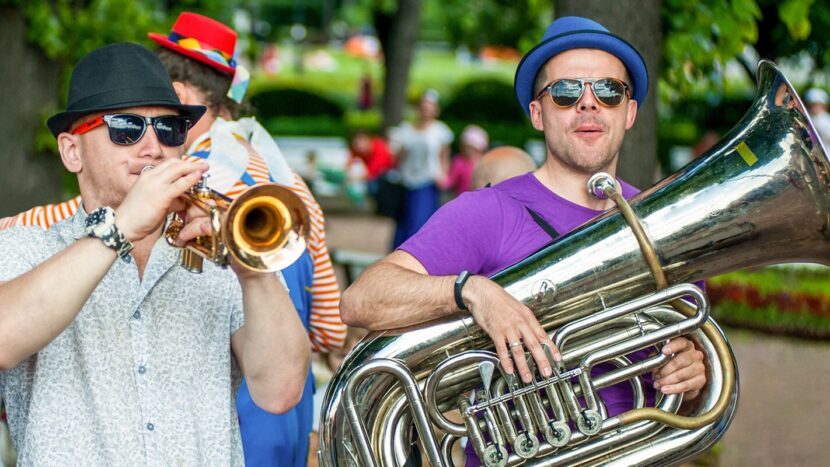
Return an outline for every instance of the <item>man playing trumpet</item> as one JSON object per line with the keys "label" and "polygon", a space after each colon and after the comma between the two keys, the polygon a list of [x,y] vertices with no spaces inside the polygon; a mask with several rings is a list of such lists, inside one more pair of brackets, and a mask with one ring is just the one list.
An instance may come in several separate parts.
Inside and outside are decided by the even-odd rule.
{"label": "man playing trumpet", "polygon": [[[233,396],[243,371],[255,402],[271,412],[285,412],[299,400],[308,370],[309,346],[307,335],[277,274],[254,272],[234,263],[229,271],[207,263],[202,275],[194,275],[179,267],[178,252],[161,237],[167,214],[188,208],[181,196],[208,171],[208,164],[180,161],[188,130],[204,114],[204,106],[181,105],[159,60],[140,45],[119,43],[91,52],[76,65],[70,85],[67,110],[52,117],[47,124],[56,137],[64,166],[77,175],[83,203],[75,215],[44,230],[37,227],[15,227],[0,233],[0,382],[21,465],[64,465],[69,459],[91,465],[161,465],[242,464],[242,450]],[[178,239],[179,244],[210,232],[206,217],[192,208]]]}

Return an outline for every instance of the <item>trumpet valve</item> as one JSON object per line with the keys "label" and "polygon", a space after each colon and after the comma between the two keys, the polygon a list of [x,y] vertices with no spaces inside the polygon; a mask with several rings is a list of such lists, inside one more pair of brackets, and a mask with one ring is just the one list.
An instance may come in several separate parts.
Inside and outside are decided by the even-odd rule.
{"label": "trumpet valve", "polygon": [[201,273],[203,268],[203,258],[199,255],[193,251],[189,249],[182,249],[180,254],[180,258],[181,266],[185,268],[189,272],[197,274]]}

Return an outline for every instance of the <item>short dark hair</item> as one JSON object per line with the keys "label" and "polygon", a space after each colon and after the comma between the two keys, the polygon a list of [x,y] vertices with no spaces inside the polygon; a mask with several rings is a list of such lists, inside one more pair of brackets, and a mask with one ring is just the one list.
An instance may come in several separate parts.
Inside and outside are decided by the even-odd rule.
{"label": "short dark hair", "polygon": [[167,71],[171,81],[178,81],[198,88],[205,96],[207,108],[215,112],[225,110],[235,119],[240,118],[247,110],[246,106],[240,104],[230,98],[226,95],[232,82],[232,76],[220,72],[205,64],[164,48],[160,48],[157,52],[157,56]]}

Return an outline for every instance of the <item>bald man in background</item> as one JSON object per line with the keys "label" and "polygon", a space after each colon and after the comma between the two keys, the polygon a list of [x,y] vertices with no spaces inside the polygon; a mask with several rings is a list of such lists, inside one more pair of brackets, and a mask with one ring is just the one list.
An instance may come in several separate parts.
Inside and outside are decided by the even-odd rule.
{"label": "bald man in background", "polygon": [[512,146],[500,146],[485,153],[476,165],[472,178],[472,189],[478,189],[490,185],[494,185],[499,183],[504,180],[536,170],[536,165],[530,155],[518,147]]}

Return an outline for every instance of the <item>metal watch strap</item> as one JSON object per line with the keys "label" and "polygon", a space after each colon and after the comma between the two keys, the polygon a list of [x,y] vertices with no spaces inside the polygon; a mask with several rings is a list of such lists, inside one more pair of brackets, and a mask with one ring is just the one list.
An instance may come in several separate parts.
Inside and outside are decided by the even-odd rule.
{"label": "metal watch strap", "polygon": [[457,307],[462,310],[468,311],[468,308],[464,302],[462,296],[462,289],[464,285],[471,275],[469,271],[465,270],[458,275],[455,281],[454,286],[454,297]]}

